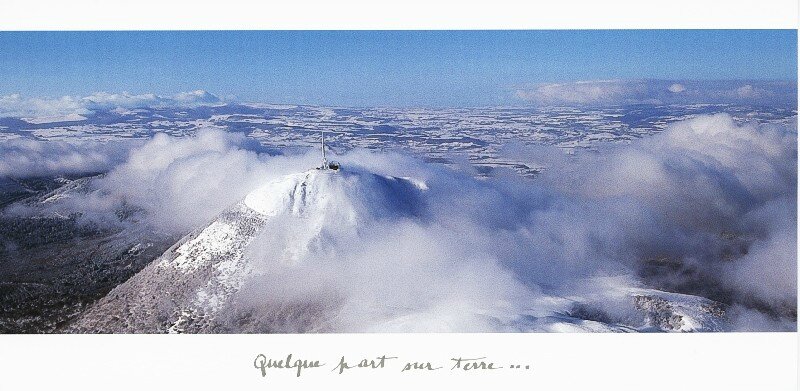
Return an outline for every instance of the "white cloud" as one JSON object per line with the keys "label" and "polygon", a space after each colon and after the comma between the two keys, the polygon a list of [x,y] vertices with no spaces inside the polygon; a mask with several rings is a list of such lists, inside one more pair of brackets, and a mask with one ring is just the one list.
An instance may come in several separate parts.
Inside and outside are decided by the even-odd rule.
{"label": "white cloud", "polygon": [[7,117],[13,117],[22,118],[32,123],[40,123],[60,121],[70,121],[86,119],[82,116],[93,114],[96,110],[112,110],[146,108],[175,107],[193,107],[205,105],[214,105],[223,103],[218,97],[205,91],[199,90],[191,92],[184,92],[169,96],[161,96],[153,94],[142,94],[138,95],[125,92],[119,94],[103,92],[99,92],[83,97],[66,96],[59,98],[27,98],[17,94],[0,96],[0,118]]}
{"label": "white cloud", "polygon": [[85,106],[81,99],[68,96],[54,99],[38,98],[24,98],[18,94],[11,94],[13,95],[0,96],[0,117],[55,117],[71,115],[83,115],[92,113]]}
{"label": "white cloud", "polygon": [[215,95],[203,90],[197,90],[189,92],[183,92],[176,94],[171,99],[182,104],[196,105],[205,104],[217,104],[221,102],[220,98]]}
{"label": "white cloud", "polygon": [[[646,271],[650,268],[643,260],[664,258],[680,266],[676,275],[661,271],[650,279],[665,286],[714,295],[713,290],[730,290],[733,301],[758,302],[774,308],[792,308],[796,300],[796,248],[795,243],[797,218],[796,191],[797,163],[796,130],[752,123],[737,125],[729,115],[720,114],[700,117],[673,124],[664,132],[629,145],[604,148],[600,154],[579,154],[575,156],[549,155],[541,180],[557,192],[563,212],[546,220],[552,226],[562,225],[584,239],[570,247],[586,251],[590,242],[602,249],[604,253],[580,252],[573,260],[580,262],[605,255]],[[550,251],[559,251],[556,245]]]}
{"label": "white cloud", "polygon": [[521,88],[516,91],[516,96],[522,99],[544,105],[573,104],[603,104],[621,102],[641,94],[646,86],[642,83],[619,80],[606,80],[602,81],[582,81],[567,83],[559,83],[541,84],[528,88]]}
{"label": "white cloud", "polygon": [[522,86],[515,89],[514,94],[518,99],[538,105],[609,105],[654,103],[658,104],[731,103],[792,104],[797,100],[797,87],[794,81],[752,81],[744,85],[739,81],[697,81],[687,80],[683,81],[651,80],[601,80],[599,81],[583,81],[559,83],[550,83]]}
{"label": "white cloud", "polygon": [[22,177],[100,172],[107,171],[126,159],[127,151],[138,144],[134,142],[112,142],[108,143],[90,142],[78,142],[40,141],[23,138],[8,139],[0,144],[0,177]]}
{"label": "white cloud", "polygon": [[244,148],[247,143],[243,136],[215,130],[200,130],[195,137],[175,138],[159,134],[142,147],[132,150],[127,160],[113,169],[96,183],[109,195],[148,208],[155,225],[173,230],[186,230],[205,222],[242,197],[257,184],[272,176],[280,165],[280,158],[273,159],[272,170],[268,170],[261,157],[257,154]]}
{"label": "white cloud", "polygon": [[749,101],[758,100],[773,95],[774,93],[768,89],[763,87],[746,84],[734,90],[732,95],[738,98]]}
{"label": "white cloud", "polygon": [[668,89],[670,92],[675,93],[680,93],[686,90],[685,86],[681,84],[677,83],[673,83],[675,84],[670,85]]}

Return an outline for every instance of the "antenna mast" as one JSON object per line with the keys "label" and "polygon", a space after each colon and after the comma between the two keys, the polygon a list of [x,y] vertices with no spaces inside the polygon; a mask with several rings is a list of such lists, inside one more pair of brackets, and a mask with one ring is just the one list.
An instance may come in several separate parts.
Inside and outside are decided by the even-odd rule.
{"label": "antenna mast", "polygon": [[328,169],[328,163],[326,158],[325,145],[324,130],[322,130],[322,152],[323,158],[322,169]]}

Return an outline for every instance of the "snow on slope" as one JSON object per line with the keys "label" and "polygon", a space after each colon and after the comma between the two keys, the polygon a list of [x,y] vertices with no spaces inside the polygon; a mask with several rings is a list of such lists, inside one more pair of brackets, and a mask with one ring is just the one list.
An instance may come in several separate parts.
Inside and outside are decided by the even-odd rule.
{"label": "snow on slope", "polygon": [[[424,242],[425,232],[418,228],[436,224],[428,221],[427,186],[423,181],[379,175],[357,168],[337,172],[314,170],[290,175],[256,189],[205,227],[183,238],[139,274],[119,286],[83,314],[68,330],[74,332],[306,332],[545,331],[686,331],[723,329],[723,311],[711,301],[698,297],[666,293],[618,283],[592,297],[566,297],[542,293],[537,287],[524,285],[508,269],[481,254],[448,254],[458,249]],[[595,303],[621,302],[623,316],[608,317]],[[397,258],[397,253],[413,249],[425,255],[420,258]],[[405,232],[422,232],[419,242],[403,242]],[[384,230],[400,232],[397,236],[374,236]],[[460,263],[453,260],[460,257],[472,258]]]}

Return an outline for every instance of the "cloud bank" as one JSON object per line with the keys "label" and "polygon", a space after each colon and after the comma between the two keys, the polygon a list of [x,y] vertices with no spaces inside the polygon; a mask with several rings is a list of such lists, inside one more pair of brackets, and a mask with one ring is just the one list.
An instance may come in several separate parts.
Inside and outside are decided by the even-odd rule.
{"label": "cloud bank", "polygon": [[105,173],[91,181],[91,185],[84,195],[66,198],[47,207],[65,216],[75,212],[89,212],[90,217],[106,214],[111,217],[125,205],[144,211],[147,224],[173,234],[185,232],[205,223],[229,206],[240,199],[257,184],[289,170],[283,160],[312,162],[302,157],[284,158],[259,154],[260,147],[253,141],[239,134],[228,133],[214,129],[201,129],[192,137],[181,138],[158,134],[146,141],[135,140],[124,142],[85,142],[75,143],[14,139],[4,143],[0,160],[0,175],[23,177],[46,175]]}
{"label": "cloud bank", "polygon": [[657,80],[597,80],[559,83],[546,83],[517,87],[513,93],[520,100],[543,106],[560,105],[593,105],[598,106],[640,104],[720,104],[795,105],[797,101],[797,89],[795,81],[701,81],[683,80],[679,81]]}
{"label": "cloud bank", "polygon": [[7,177],[23,178],[28,177],[73,174],[97,173],[107,171],[126,160],[128,151],[141,143],[137,141],[114,141],[105,143],[88,141],[65,142],[57,141],[41,141],[24,138],[16,138],[3,141],[0,145],[0,178]]}
{"label": "cloud bank", "polygon": [[[754,123],[737,125],[729,115],[718,114],[675,123],[662,133],[627,144],[569,156],[544,147],[509,151],[546,170],[533,180],[501,175],[484,181],[442,166],[395,154],[354,151],[340,157],[345,169],[403,178],[425,183],[417,197],[406,197],[384,205],[372,193],[373,185],[355,185],[347,179],[327,195],[340,202],[308,218],[278,218],[245,250],[255,270],[228,305],[229,331],[238,330],[242,316],[269,330],[404,331],[508,331],[528,328],[561,331],[599,327],[590,322],[575,328],[552,320],[559,315],[579,313],[603,323],[645,326],[649,322],[633,305],[629,296],[639,288],[703,296],[726,304],[727,330],[795,330],[796,317],[797,135],[795,129]],[[306,170],[318,164],[316,154],[272,157],[258,154],[245,139],[218,131],[207,131],[188,138],[157,137],[133,150],[104,176],[94,180],[87,196],[66,198],[46,208],[84,213],[89,220],[114,221],[113,214],[123,205],[135,205],[144,224],[174,233],[185,233],[208,224],[218,214],[256,188],[287,174]],[[416,213],[387,213],[407,209],[411,202]],[[33,213],[19,207],[7,213]]]}
{"label": "cloud bank", "polygon": [[[360,166],[378,174],[419,179],[427,189],[420,194],[421,218],[378,218],[371,207],[359,214],[357,226],[336,212],[350,208],[332,208],[321,234],[307,238],[305,220],[280,220],[249,248],[259,274],[248,281],[233,306],[237,315],[273,320],[276,315],[264,302],[306,303],[315,298],[322,308],[333,307],[323,321],[310,326],[344,331],[503,331],[531,329],[560,330],[591,329],[590,324],[572,328],[563,323],[546,321],[555,315],[587,311],[607,324],[644,324],[630,302],[630,294],[641,287],[701,296],[728,304],[726,330],[793,330],[796,317],[796,186],[797,162],[795,130],[754,124],[737,125],[728,114],[699,117],[673,125],[663,133],[628,145],[575,156],[544,152],[545,173],[532,182],[503,177],[482,181],[448,169],[432,167],[401,156],[358,152],[344,157],[345,167]],[[276,254],[300,246],[302,255],[289,261]],[[363,199],[359,191],[343,191],[336,199]],[[286,226],[293,227],[285,237],[272,234]],[[304,329],[296,324],[281,325],[289,330]]]}
{"label": "cloud bank", "polygon": [[63,120],[82,120],[83,116],[90,115],[99,110],[127,110],[144,108],[183,107],[194,107],[206,105],[214,105],[223,103],[220,98],[208,92],[200,90],[189,92],[183,92],[168,96],[164,96],[153,94],[139,94],[98,92],[85,97],[65,96],[58,98],[49,98],[27,97],[17,94],[0,96],[0,118],[9,117],[28,119],[32,123],[43,122],[53,122]]}
{"label": "cloud bank", "polygon": [[[605,243],[613,259],[622,260],[631,265],[651,283],[665,288],[697,293],[724,301],[742,301],[751,304],[765,303],[774,308],[795,308],[796,294],[797,154],[795,130],[755,124],[736,125],[729,115],[719,114],[676,123],[662,133],[624,147],[612,147],[596,156],[558,157],[542,163],[549,166],[542,180],[580,201],[569,204],[573,207],[589,201],[575,212],[601,220],[591,235]],[[597,211],[603,211],[604,217],[596,216]]]}

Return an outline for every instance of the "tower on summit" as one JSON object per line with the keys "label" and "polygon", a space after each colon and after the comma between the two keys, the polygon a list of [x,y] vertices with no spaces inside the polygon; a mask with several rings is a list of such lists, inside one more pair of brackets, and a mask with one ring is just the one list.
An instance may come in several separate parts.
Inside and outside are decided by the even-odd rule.
{"label": "tower on summit", "polygon": [[331,170],[338,171],[340,167],[339,163],[334,161],[330,162],[329,163],[326,157],[325,142],[324,130],[321,131],[321,139],[322,161],[322,165],[316,169],[323,170]]}

